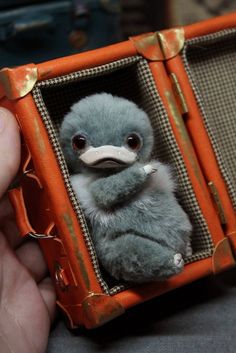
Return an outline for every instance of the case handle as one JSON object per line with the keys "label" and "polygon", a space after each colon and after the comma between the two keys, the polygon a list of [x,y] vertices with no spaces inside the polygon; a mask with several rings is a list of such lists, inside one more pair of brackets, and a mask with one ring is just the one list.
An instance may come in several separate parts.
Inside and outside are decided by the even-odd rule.
{"label": "case handle", "polygon": [[8,196],[11,203],[14,209],[16,218],[16,221],[20,234],[21,237],[31,236],[31,237],[39,239],[50,239],[55,237],[52,235],[40,234],[35,231],[31,225],[28,216],[24,200],[23,191],[21,186],[19,186],[8,191]]}

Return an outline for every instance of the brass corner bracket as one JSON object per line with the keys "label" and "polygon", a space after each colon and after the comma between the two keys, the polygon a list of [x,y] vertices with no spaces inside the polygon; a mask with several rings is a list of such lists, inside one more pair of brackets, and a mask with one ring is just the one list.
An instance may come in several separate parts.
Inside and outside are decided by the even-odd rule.
{"label": "brass corner bracket", "polygon": [[217,244],[214,250],[212,258],[212,265],[213,273],[216,274],[220,273],[225,270],[229,269],[235,266],[236,262],[233,254],[232,249],[229,238],[226,237]]}
{"label": "brass corner bracket", "polygon": [[3,68],[0,72],[0,98],[6,96],[9,100],[15,100],[21,98],[27,95],[33,88],[38,79],[38,71],[36,65],[32,64],[27,65],[14,68]]}
{"label": "brass corner bracket", "polygon": [[151,61],[163,61],[168,60],[176,56],[182,49],[184,45],[185,40],[185,36],[184,29],[181,27],[177,28],[151,33],[145,34],[129,38],[136,47],[137,52],[145,58]]}
{"label": "brass corner bracket", "polygon": [[84,315],[84,319],[86,328],[93,328],[98,327],[113,319],[118,316],[119,316],[125,312],[124,307],[113,297],[108,295],[97,293],[90,293],[84,300],[82,303],[82,307]]}

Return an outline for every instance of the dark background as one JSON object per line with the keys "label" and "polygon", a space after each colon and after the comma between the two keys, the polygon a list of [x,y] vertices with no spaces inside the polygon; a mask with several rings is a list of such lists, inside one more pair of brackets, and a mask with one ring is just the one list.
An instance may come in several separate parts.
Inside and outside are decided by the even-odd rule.
{"label": "dark background", "polygon": [[173,26],[187,24],[236,10],[236,0],[116,0],[4,0],[0,0],[0,67],[15,66],[32,62],[36,63],[55,58],[102,46],[126,39],[130,36],[146,32],[159,30]]}

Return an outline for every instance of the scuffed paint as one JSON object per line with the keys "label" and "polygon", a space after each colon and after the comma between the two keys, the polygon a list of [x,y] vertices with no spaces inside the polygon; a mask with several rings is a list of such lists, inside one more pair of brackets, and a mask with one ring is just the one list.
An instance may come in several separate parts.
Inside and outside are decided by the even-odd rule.
{"label": "scuffed paint", "polygon": [[42,137],[40,128],[36,119],[34,119],[35,136],[35,142],[38,144],[40,151],[41,154],[44,154],[46,150],[46,148]]}
{"label": "scuffed paint", "polygon": [[165,94],[170,110],[174,120],[176,126],[183,142],[183,145],[184,151],[191,165],[194,172],[194,174],[198,181],[201,186],[202,186],[202,180],[198,166],[195,160],[194,153],[193,155],[192,149],[193,149],[189,135],[177,106],[173,95],[170,91],[166,91]]}
{"label": "scuffed paint", "polygon": [[87,289],[90,290],[91,287],[89,278],[87,270],[83,260],[83,257],[78,247],[78,240],[76,232],[75,232],[72,220],[69,214],[68,212],[64,213],[63,218],[67,226],[72,239],[74,244],[75,250],[75,254],[78,261],[79,267]]}
{"label": "scuffed paint", "polygon": [[82,306],[83,310],[85,319],[85,324],[87,328],[93,328],[98,327],[115,318],[119,316],[125,312],[124,307],[113,297],[108,295],[102,294],[92,293],[83,301]]}

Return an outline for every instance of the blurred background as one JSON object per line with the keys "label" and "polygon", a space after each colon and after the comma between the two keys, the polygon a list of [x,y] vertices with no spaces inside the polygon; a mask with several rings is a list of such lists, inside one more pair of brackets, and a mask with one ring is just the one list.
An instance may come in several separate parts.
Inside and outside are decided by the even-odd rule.
{"label": "blurred background", "polygon": [[236,10],[236,0],[127,0],[72,0],[68,1],[60,0],[0,0],[0,67],[9,66],[14,66],[31,62],[37,63],[46,60],[108,45],[126,39],[130,36],[146,32],[153,31],[178,25],[183,25],[230,12]]}

